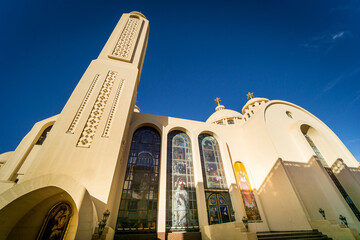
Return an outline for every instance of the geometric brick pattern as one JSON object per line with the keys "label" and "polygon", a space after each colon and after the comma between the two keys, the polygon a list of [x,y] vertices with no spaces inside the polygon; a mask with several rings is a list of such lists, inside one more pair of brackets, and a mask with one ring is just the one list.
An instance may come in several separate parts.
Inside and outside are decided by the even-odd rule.
{"label": "geometric brick pattern", "polygon": [[98,80],[100,75],[98,74],[96,74],[85,96],[75,116],[66,133],[74,134],[72,133],[74,133],[80,118],[91,95],[96,84]]}
{"label": "geometric brick pattern", "polygon": [[114,115],[116,111],[118,104],[120,96],[121,91],[123,86],[123,84],[125,80],[123,79],[121,79],[115,96],[114,101],[111,108],[106,124],[103,132],[102,137],[109,137],[110,131],[111,126],[113,121]]}
{"label": "geometric brick pattern", "polygon": [[140,19],[134,17],[130,17],[127,22],[115,47],[110,57],[112,57],[120,60],[129,61],[131,60],[132,55],[135,45],[135,43],[139,34],[140,24]]}
{"label": "geometric brick pattern", "polygon": [[118,73],[114,71],[109,71],[102,86],[97,98],[95,102],[92,110],[89,116],[81,135],[77,144],[77,147],[84,147],[89,148],[94,138],[97,128],[99,124],[109,97],[117,75]]}

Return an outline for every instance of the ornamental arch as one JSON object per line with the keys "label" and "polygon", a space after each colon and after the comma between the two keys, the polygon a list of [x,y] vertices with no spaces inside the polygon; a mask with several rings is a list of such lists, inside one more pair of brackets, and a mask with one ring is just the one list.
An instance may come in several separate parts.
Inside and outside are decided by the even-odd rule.
{"label": "ornamental arch", "polygon": [[45,220],[50,209],[60,202],[66,202],[70,207],[72,212],[70,220],[65,230],[65,239],[90,239],[97,223],[97,216],[94,210],[94,206],[90,196],[86,189],[69,176],[59,175],[45,175],[44,176],[18,184],[12,188],[0,194],[1,203],[0,204],[0,239],[36,239],[40,233]]}

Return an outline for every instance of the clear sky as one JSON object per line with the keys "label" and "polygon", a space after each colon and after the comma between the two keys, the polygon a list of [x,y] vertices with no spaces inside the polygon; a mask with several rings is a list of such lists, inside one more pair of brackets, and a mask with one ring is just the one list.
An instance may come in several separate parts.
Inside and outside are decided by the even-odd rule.
{"label": "clear sky", "polygon": [[97,57],[123,12],[140,11],[150,20],[150,32],[148,48],[138,93],[138,106],[146,113],[204,121],[213,113],[216,106],[214,99],[219,96],[226,108],[240,111],[247,100],[246,93],[250,91],[257,97],[263,97],[273,100],[277,99],[292,102],[308,110],[328,125],[339,137],[359,161],[360,157],[360,2],[356,0],[334,1],[330,0],[278,1],[274,0],[222,1],[144,1],[138,0],[126,1],[116,0],[112,1],[19,0],[0,2],[0,60],[1,81],[0,96],[1,107],[0,130],[0,153],[13,150],[36,122],[60,113],[71,93],[92,59]]}

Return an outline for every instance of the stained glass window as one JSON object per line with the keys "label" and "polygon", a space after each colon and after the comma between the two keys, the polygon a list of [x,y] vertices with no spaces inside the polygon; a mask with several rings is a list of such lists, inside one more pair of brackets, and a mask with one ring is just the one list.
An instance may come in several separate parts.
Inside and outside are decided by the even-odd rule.
{"label": "stained glass window", "polygon": [[222,160],[220,154],[218,143],[214,137],[208,134],[200,134],[198,140],[199,138],[199,144],[201,160],[204,179],[205,188],[212,189],[226,189],[226,180],[223,168]]}
{"label": "stained glass window", "polygon": [[226,184],[226,180],[225,176],[221,157],[218,144],[215,138],[208,134],[202,134],[198,137],[200,152],[201,162],[204,181],[205,193],[209,224],[214,224],[223,223],[227,222],[234,221],[234,212],[232,206],[230,196]]}
{"label": "stained glass window", "polygon": [[150,127],[143,127],[134,132],[132,141],[123,188],[116,228],[116,232],[130,232],[141,231],[156,232],[157,208],[158,196],[159,174],[160,148],[160,135],[156,130]]}
{"label": "stained glass window", "polygon": [[207,201],[208,211],[209,224],[216,224],[229,222],[234,220],[234,217],[232,213],[233,211],[231,206],[231,202],[230,197],[228,192],[206,192],[206,197]]}
{"label": "stained glass window", "polygon": [[194,180],[192,153],[190,139],[186,133],[177,130],[169,133],[168,136],[167,170],[167,218],[166,225],[167,231],[179,231],[183,230],[190,231],[199,229],[198,224],[198,219],[196,197],[196,192]]}
{"label": "stained glass window", "polygon": [[246,214],[249,221],[254,221],[261,220],[260,214],[257,205],[253,191],[251,187],[250,183],[245,167],[242,163],[238,162],[234,163],[234,167],[236,178],[242,197],[245,209]]}

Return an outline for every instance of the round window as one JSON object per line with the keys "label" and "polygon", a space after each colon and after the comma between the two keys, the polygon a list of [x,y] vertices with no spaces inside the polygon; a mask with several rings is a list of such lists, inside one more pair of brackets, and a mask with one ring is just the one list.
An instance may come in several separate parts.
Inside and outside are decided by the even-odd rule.
{"label": "round window", "polygon": [[286,115],[290,118],[293,118],[292,113],[290,111],[286,111]]}

